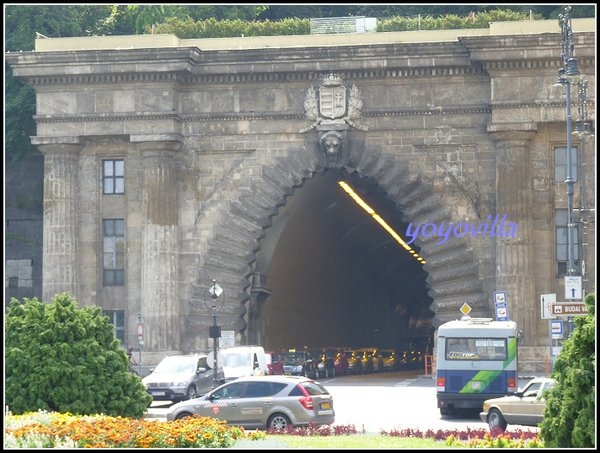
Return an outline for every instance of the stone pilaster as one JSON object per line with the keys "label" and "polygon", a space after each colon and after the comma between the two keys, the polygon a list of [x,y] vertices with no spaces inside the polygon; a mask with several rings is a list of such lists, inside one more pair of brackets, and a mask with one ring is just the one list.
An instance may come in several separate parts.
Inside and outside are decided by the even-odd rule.
{"label": "stone pilaster", "polygon": [[34,137],[32,143],[37,146],[44,156],[44,206],[43,229],[43,282],[42,297],[44,301],[50,302],[57,293],[70,292],[73,297],[77,299],[78,279],[78,209],[77,196],[79,158],[82,147],[76,137],[67,138],[65,143],[60,143],[58,138],[46,140],[42,137]]}
{"label": "stone pilaster", "polygon": [[518,329],[523,331],[526,345],[531,346],[538,345],[540,340],[537,336],[537,325],[539,305],[535,292],[533,241],[532,201],[533,199],[529,160],[531,139],[535,136],[534,126],[529,125],[528,130],[504,130],[492,127],[488,128],[496,142],[496,213],[501,220],[506,215],[506,221],[517,225],[514,237],[509,236],[510,232],[505,226],[504,232],[496,237],[496,291],[505,291],[507,296],[509,318],[517,323]]}
{"label": "stone pilaster", "polygon": [[176,153],[182,147],[179,141],[143,141],[137,145],[142,152],[143,162],[142,215],[141,302],[141,312],[144,323],[144,350],[150,353],[148,359],[152,361],[152,354],[164,355],[173,351],[179,351],[181,331],[180,324],[180,302],[178,296],[178,261],[179,257]]}

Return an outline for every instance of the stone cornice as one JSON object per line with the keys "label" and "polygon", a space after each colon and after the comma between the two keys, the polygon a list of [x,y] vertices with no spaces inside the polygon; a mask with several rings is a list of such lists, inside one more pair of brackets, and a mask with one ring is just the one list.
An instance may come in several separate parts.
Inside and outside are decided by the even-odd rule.
{"label": "stone cornice", "polygon": [[[508,35],[480,37],[463,37],[458,39],[468,51],[472,61],[484,61],[521,60],[525,61],[536,60],[556,60],[560,61],[561,43],[560,33],[545,33],[542,34]],[[595,33],[589,32],[574,33],[575,45],[575,58],[590,58],[595,59]]]}
{"label": "stone cornice", "polygon": [[[57,75],[21,77],[33,86],[76,85],[108,84],[127,83],[157,83],[172,82],[182,85],[190,85],[212,83],[214,84],[290,82],[305,81],[319,83],[321,76],[330,72],[330,70],[322,71],[274,72],[255,72],[228,74],[216,74],[193,75],[184,72],[124,73],[114,73],[87,75]],[[478,64],[474,66],[454,66],[410,68],[334,71],[348,81],[366,79],[433,77],[464,76],[478,76],[485,75],[483,68]]]}
{"label": "stone cornice", "polygon": [[[225,121],[254,120],[304,120],[306,115],[302,112],[288,112],[275,113],[271,112],[227,113],[186,114],[172,113],[132,113],[98,114],[55,115],[34,116],[35,121],[42,124],[72,122],[70,123],[85,122],[158,120],[170,119],[180,122],[202,122]],[[404,116],[451,115],[474,114],[486,114],[495,109],[557,108],[565,106],[565,101],[554,101],[552,102],[529,102],[525,103],[513,102],[495,103],[491,105],[468,105],[453,107],[440,107],[428,109],[382,109],[366,110],[362,111],[362,117],[366,118]],[[588,99],[588,106],[594,110],[595,103],[593,99]],[[573,104],[577,104],[574,99]]]}
{"label": "stone cornice", "polygon": [[[548,69],[558,71],[562,64],[559,58],[555,59],[525,60],[508,60],[488,61],[482,64],[486,71],[503,70],[531,70]],[[577,59],[579,67],[593,67],[595,64],[595,58],[581,58]]]}

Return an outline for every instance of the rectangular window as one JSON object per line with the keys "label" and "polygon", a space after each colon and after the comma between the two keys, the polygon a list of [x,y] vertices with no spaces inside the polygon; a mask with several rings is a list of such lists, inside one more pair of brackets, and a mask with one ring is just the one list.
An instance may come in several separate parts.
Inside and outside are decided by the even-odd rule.
{"label": "rectangular window", "polygon": [[493,360],[504,361],[507,357],[507,343],[505,338],[446,338],[445,348],[447,360],[467,360],[471,361],[478,360]]}
{"label": "rectangular window", "polygon": [[[557,273],[558,277],[567,275],[568,261],[568,226],[568,213],[566,209],[557,209],[555,214],[556,236],[556,251]],[[577,225],[573,230],[573,260],[575,269],[578,269],[579,263],[579,229]]]}
{"label": "rectangular window", "polygon": [[125,334],[124,311],[120,310],[103,310],[103,315],[108,316],[113,324],[115,337],[121,342],[121,345],[125,345]]}
{"label": "rectangular window", "polygon": [[[556,147],[554,151],[555,151],[555,182],[564,182],[567,177],[568,160],[567,151],[567,147]],[[577,151],[577,147],[571,147],[572,165],[572,176],[575,181],[577,181],[577,170],[578,166]]]}
{"label": "rectangular window", "polygon": [[103,194],[124,194],[124,160],[103,160]]}
{"label": "rectangular window", "polygon": [[103,286],[124,286],[125,252],[124,219],[105,219],[103,222]]}

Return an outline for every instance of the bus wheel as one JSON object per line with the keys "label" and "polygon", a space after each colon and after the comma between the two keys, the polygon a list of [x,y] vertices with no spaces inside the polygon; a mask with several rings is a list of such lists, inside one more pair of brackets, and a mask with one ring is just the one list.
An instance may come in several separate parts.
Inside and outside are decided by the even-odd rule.
{"label": "bus wheel", "polygon": [[496,409],[491,409],[488,415],[488,424],[490,430],[499,429],[503,431],[506,429],[507,425],[506,421],[500,412]]}
{"label": "bus wheel", "polygon": [[445,408],[440,408],[440,413],[442,416],[446,416],[451,415],[453,411],[452,411],[451,407],[443,407]]}

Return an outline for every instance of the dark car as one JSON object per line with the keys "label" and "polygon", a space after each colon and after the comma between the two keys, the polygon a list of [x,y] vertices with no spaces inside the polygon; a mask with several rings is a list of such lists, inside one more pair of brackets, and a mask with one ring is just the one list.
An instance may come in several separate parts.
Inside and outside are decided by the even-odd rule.
{"label": "dark car", "polygon": [[343,349],[341,348],[337,348],[334,358],[335,375],[346,375],[348,372],[348,359]]}
{"label": "dark car", "polygon": [[283,362],[280,357],[278,353],[269,351],[265,353],[266,357],[266,361],[268,370],[268,375],[284,375],[284,367]]}
{"label": "dark car", "polygon": [[289,351],[280,353],[280,356],[283,362],[285,375],[296,375],[314,378],[316,379],[318,375],[317,367],[317,363],[308,351]]}
{"label": "dark car", "polygon": [[323,378],[323,377],[327,378],[335,376],[335,356],[337,351],[332,348],[320,348],[318,349],[313,349],[309,350],[309,352],[317,364],[317,372],[318,374],[317,379]]}
{"label": "dark car", "polygon": [[390,371],[398,369],[400,359],[398,355],[396,350],[392,349],[379,349],[377,355],[379,364],[381,368],[380,369],[384,371]]}
{"label": "dark car", "polygon": [[360,374],[363,372],[362,353],[352,349],[348,349],[344,351],[348,365],[347,372],[350,374]]}
{"label": "dark car", "polygon": [[290,426],[332,424],[335,420],[335,415],[332,396],[321,384],[303,377],[279,376],[242,377],[215,389],[205,396],[173,405],[167,414],[167,421],[181,419],[196,414],[225,421],[230,425],[240,425],[249,429],[269,429],[284,430]]}

